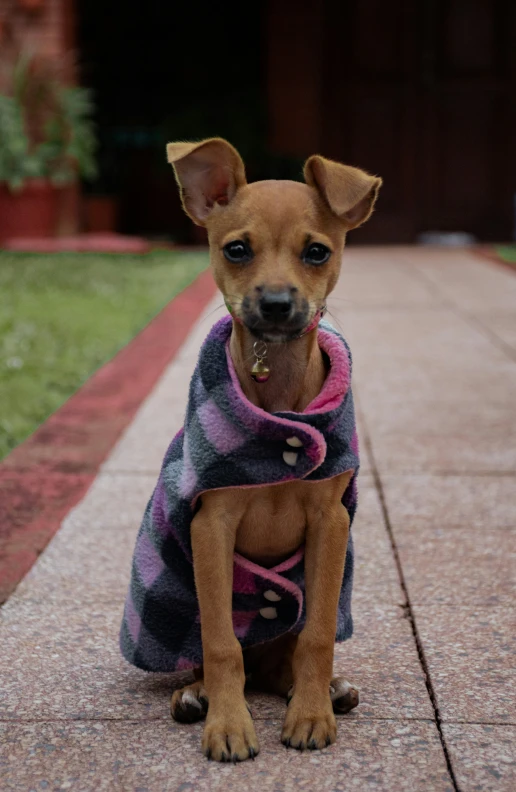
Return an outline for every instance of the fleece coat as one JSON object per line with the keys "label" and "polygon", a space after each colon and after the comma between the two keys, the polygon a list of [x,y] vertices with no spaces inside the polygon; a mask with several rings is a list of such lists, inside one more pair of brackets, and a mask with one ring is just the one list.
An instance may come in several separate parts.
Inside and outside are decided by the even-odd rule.
{"label": "fleece coat", "polygon": [[[136,543],[131,578],[120,635],[121,652],[129,662],[147,671],[172,672],[202,665],[200,619],[193,572],[190,526],[204,491],[221,488],[262,486],[294,480],[320,481],[350,470],[355,471],[342,499],[352,522],[356,506],[356,476],[359,464],[357,439],[351,386],[351,354],[345,341],[329,323],[321,321],[317,330],[319,346],[329,361],[329,371],[321,392],[302,413],[288,412],[268,413],[253,405],[243,394],[228,350],[233,321],[228,315],[214,325],[203,345],[191,383],[184,428],[176,435],[166,453],[157,485],[146,509]],[[290,632],[299,634],[305,622],[304,555],[302,546],[291,558],[272,568],[264,568],[234,553],[233,610],[233,629],[243,649]],[[343,641],[352,635],[351,596],[353,572],[353,546],[350,532],[339,603],[336,641]]]}

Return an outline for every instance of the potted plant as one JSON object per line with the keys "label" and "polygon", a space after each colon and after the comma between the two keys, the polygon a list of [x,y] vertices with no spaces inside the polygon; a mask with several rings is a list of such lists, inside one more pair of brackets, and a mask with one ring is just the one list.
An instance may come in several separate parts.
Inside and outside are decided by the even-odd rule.
{"label": "potted plant", "polygon": [[54,66],[31,55],[22,55],[13,67],[10,90],[0,96],[0,241],[9,237],[22,236],[29,237],[54,235],[56,226],[58,189],[73,182],[80,176],[89,179],[96,176],[96,140],[91,116],[93,109],[89,91],[83,88],[66,86],[60,79]]}

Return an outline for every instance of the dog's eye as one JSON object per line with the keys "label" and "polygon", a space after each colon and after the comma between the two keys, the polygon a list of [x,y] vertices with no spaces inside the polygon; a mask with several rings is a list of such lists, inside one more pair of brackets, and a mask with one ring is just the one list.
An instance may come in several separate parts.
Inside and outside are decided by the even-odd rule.
{"label": "dog's eye", "polygon": [[226,244],[223,248],[223,254],[227,260],[233,263],[246,263],[252,259],[253,255],[252,251],[248,243],[242,240],[236,240]]}
{"label": "dog's eye", "polygon": [[311,243],[304,251],[302,255],[302,260],[306,263],[318,266],[327,262],[331,255],[331,249],[320,243]]}

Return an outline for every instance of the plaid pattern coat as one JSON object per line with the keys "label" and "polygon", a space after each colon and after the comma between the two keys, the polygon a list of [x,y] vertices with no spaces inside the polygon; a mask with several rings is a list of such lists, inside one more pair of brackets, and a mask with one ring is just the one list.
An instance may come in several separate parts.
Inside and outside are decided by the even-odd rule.
{"label": "plaid pattern coat", "polygon": [[[203,345],[191,383],[184,428],[174,438],[165,455],[159,479],[146,510],[135,546],[130,585],[120,635],[121,652],[129,662],[147,671],[172,672],[202,665],[200,620],[193,573],[190,526],[203,491],[217,488],[262,486],[299,479],[310,481],[323,480],[353,469],[354,474],[342,499],[352,522],[356,506],[356,478],[359,462],[351,382],[351,354],[345,341],[329,323],[320,321],[317,341],[331,364],[323,389],[303,413],[287,412],[267,413],[249,402],[242,391],[228,350],[233,320],[226,316],[214,325]],[[270,569],[264,568],[234,553],[233,620],[235,634],[244,648],[275,638],[287,632],[300,633],[305,621],[304,555],[302,546],[291,558]],[[353,546],[350,534],[339,602],[336,641],[343,641],[352,635],[351,596],[353,569]]]}

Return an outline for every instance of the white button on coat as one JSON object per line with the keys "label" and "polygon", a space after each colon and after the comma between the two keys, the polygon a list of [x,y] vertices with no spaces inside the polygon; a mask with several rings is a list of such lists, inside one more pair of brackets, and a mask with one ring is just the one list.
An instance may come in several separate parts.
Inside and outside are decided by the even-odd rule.
{"label": "white button on coat", "polygon": [[264,592],[264,598],[272,602],[277,602],[281,600],[281,596],[280,596],[275,592],[271,590],[268,590]]}
{"label": "white button on coat", "polygon": [[287,438],[286,441],[287,444],[292,447],[302,447],[303,445],[302,441],[297,437],[293,436],[294,437]]}
{"label": "white button on coat", "polygon": [[283,458],[286,464],[290,466],[295,466],[297,461],[298,455],[298,453],[285,451],[284,453],[283,451]]}
{"label": "white button on coat", "polygon": [[264,618],[270,620],[277,618],[277,611],[275,607],[267,607],[260,609],[259,614]]}

